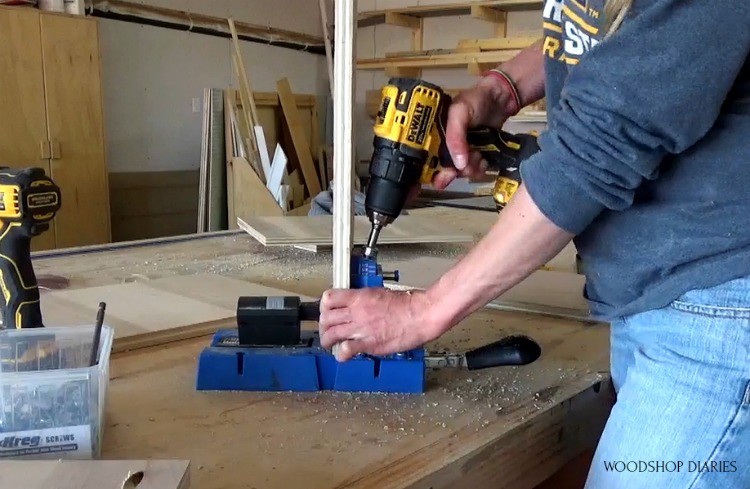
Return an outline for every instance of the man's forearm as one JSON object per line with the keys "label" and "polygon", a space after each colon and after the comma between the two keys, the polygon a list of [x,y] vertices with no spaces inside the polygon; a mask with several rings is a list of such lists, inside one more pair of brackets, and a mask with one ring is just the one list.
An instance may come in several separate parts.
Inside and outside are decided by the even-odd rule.
{"label": "man's forearm", "polygon": [[560,252],[572,240],[573,235],[559,228],[542,214],[522,185],[505,209],[500,213],[497,221],[490,231],[464,258],[427,290],[426,299],[429,305],[430,324],[437,328],[436,334],[440,335],[471,313],[479,309],[524,279]]}
{"label": "man's forearm", "polygon": [[521,101],[523,107],[535,102],[544,97],[545,91],[545,84],[544,57],[542,47],[542,41],[540,40],[531,45],[520,52],[520,53],[510,60],[497,67],[503,71],[511,77],[516,85]]}

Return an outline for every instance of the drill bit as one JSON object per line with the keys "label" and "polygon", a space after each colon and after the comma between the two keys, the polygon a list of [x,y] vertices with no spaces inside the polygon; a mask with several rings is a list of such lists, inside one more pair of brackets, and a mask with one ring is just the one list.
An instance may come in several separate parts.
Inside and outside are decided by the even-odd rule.
{"label": "drill bit", "polygon": [[375,253],[375,246],[378,239],[380,233],[383,227],[383,225],[375,221],[372,225],[371,229],[364,252],[364,256],[367,258],[371,258]]}
{"label": "drill bit", "polygon": [[383,214],[377,211],[368,211],[368,215],[371,223],[371,229],[364,252],[365,258],[373,258],[377,253],[376,244],[382,229],[393,221],[394,217]]}

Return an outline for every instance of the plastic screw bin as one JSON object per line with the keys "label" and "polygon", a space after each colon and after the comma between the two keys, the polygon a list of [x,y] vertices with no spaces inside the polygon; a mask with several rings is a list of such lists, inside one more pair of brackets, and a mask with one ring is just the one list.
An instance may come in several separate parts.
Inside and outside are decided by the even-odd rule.
{"label": "plastic screw bin", "polygon": [[50,327],[19,330],[0,330],[0,458],[47,459],[87,459],[98,458],[101,452],[106,396],[109,380],[109,367],[114,331],[106,325],[102,328],[96,365],[89,365],[96,327],[92,326]]}

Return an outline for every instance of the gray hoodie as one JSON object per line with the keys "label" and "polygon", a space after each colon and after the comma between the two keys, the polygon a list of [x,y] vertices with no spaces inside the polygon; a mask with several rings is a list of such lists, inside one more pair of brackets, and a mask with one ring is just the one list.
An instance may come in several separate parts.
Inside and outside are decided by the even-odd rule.
{"label": "gray hoodie", "polygon": [[605,39],[604,0],[547,0],[544,10],[548,128],[539,138],[542,151],[521,165],[521,175],[530,194],[543,213],[557,225],[573,233],[587,282],[585,293],[595,316],[607,320],[664,306],[691,289],[708,287],[750,274],[750,2],[744,0],[636,0],[616,33]]}

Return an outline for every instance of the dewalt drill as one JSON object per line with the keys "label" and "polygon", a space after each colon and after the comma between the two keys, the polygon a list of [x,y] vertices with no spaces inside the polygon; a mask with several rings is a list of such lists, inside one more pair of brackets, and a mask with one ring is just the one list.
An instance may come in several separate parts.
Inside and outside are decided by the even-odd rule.
{"label": "dewalt drill", "polygon": [[13,169],[6,167],[0,167],[0,287],[3,296],[2,327],[8,329],[43,327],[39,298],[39,291],[31,260],[30,242],[32,237],[37,236],[49,229],[49,224],[61,206],[61,195],[59,187],[47,176],[42,168]]}
{"label": "dewalt drill", "polygon": [[[369,168],[370,177],[365,202],[366,211],[372,226],[364,254],[371,257],[381,230],[400,215],[410,191],[416,184],[431,182],[435,174],[445,167],[454,166],[445,142],[445,127],[451,99],[439,86],[419,79],[405,78],[392,78],[382,89],[380,106],[374,125],[374,148]],[[520,167],[521,162],[539,150],[536,136],[531,134],[512,134],[499,129],[484,127],[468,130],[467,141],[472,150],[479,151],[488,164],[488,169],[498,173],[492,195],[498,212],[504,207],[521,184]]]}

